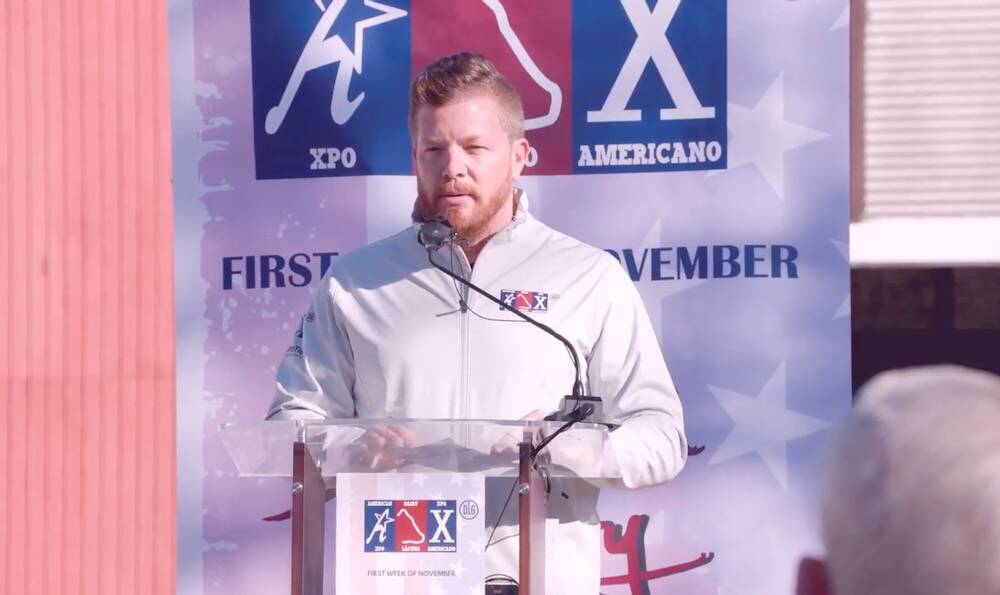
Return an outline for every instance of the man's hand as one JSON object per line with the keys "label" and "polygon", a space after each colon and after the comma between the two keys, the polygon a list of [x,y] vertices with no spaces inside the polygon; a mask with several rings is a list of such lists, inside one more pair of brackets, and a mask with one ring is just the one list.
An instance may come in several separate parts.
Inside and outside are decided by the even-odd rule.
{"label": "man's hand", "polygon": [[[491,448],[491,455],[498,456],[509,456],[516,457],[519,455],[518,444],[523,440],[521,436],[515,436],[510,433],[505,433]],[[540,409],[536,409],[520,418],[521,421],[538,421],[543,419],[548,414]],[[537,436],[534,436],[532,441],[537,442]]]}
{"label": "man's hand", "polygon": [[377,472],[390,470],[398,468],[409,462],[401,451],[406,448],[415,448],[418,444],[417,436],[407,428],[399,426],[388,426],[368,429],[349,447],[351,451],[350,458],[352,465],[371,471]]}

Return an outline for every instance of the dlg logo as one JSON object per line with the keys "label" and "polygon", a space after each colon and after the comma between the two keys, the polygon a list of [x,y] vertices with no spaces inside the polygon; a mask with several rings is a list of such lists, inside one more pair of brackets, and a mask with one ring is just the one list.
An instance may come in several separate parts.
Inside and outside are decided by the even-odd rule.
{"label": "dlg logo", "polygon": [[383,552],[457,552],[457,540],[456,500],[365,500],[364,521],[365,532],[364,551],[376,553]]}
{"label": "dlg logo", "polygon": [[726,0],[578,0],[573,7],[573,80],[575,171],[582,172],[684,170],[725,168],[726,157]]}
{"label": "dlg logo", "polygon": [[250,0],[256,174],[259,179],[409,172],[409,135],[405,127],[410,75],[410,32],[407,0]]}

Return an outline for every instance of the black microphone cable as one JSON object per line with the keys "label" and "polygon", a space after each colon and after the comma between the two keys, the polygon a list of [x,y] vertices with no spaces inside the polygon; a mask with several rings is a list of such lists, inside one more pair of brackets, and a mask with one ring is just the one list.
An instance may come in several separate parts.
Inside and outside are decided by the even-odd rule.
{"label": "black microphone cable", "polygon": [[[570,418],[566,421],[554,432],[540,441],[538,445],[532,448],[530,455],[530,467],[534,468],[537,457],[546,446],[556,437],[584,419],[593,413],[594,409],[593,405],[587,403],[581,405],[571,413]],[[520,477],[515,477],[514,481],[499,514],[494,524],[486,544],[484,551],[489,548],[493,544],[492,540],[500,521],[509,505],[513,494],[520,481]],[[548,492],[549,480],[546,476],[546,487]]]}

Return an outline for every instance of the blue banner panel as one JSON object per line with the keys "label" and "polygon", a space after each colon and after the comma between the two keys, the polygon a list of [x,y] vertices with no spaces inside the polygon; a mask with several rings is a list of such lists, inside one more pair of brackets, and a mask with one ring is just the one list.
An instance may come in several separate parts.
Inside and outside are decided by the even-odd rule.
{"label": "blue banner panel", "polygon": [[279,0],[250,0],[250,13],[256,178],[263,179],[410,173],[410,153],[407,123],[410,70],[410,34],[407,2],[394,2],[394,6],[334,0],[322,11],[316,3]]}
{"label": "blue banner panel", "polygon": [[726,165],[726,0],[662,1],[650,4],[642,0],[623,0],[619,3],[602,0],[577,0],[573,13],[573,112],[574,172],[581,173],[724,169]]}

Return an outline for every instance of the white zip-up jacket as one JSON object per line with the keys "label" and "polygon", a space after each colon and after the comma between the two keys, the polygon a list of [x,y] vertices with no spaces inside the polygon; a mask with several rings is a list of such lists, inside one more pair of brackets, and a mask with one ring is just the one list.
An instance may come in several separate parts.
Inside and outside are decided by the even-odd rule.
{"label": "white zip-up jacket", "polygon": [[[277,394],[268,413],[268,419],[385,418],[518,419],[536,409],[553,412],[571,389],[576,374],[563,344],[432,268],[413,228],[338,258],[324,277],[292,345],[277,372]],[[434,254],[435,260],[500,298],[514,299],[527,313],[567,337],[580,355],[587,395],[602,396],[605,416],[622,425],[612,433],[604,470],[620,487],[645,487],[672,479],[685,464],[687,451],[681,406],[639,294],[622,268],[610,255],[549,228],[527,212],[527,200],[522,191],[513,221],[486,244],[472,269],[462,251],[444,246]],[[582,481],[572,481],[551,493],[565,492],[569,498],[551,497],[548,505],[546,593],[599,593],[600,545],[596,507],[598,489]],[[516,576],[517,540],[508,538],[516,533],[516,501],[503,516],[487,556],[487,572]],[[510,488],[510,481],[487,483],[486,522],[491,526]]]}

